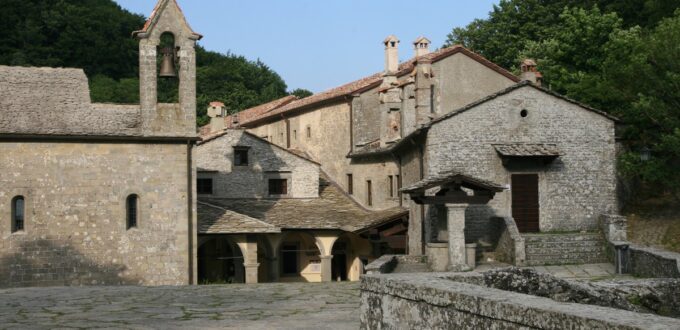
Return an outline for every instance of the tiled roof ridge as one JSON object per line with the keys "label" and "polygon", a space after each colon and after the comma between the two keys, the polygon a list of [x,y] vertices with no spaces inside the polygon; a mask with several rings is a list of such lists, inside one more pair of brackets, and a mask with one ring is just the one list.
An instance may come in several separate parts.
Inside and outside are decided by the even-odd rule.
{"label": "tiled roof ridge", "polygon": [[[242,125],[255,123],[289,111],[297,110],[323,102],[332,100],[359,92],[368,89],[376,87],[382,82],[383,73],[379,72],[374,74],[316,94],[297,100],[279,108],[271,111],[266,114],[244,121],[240,121]],[[461,45],[453,45],[418,57],[414,57],[400,64],[397,76],[402,76],[411,73],[415,67],[416,63],[421,60],[431,60],[433,63],[458,53],[462,53],[515,82],[519,82],[520,79],[505,69]]]}

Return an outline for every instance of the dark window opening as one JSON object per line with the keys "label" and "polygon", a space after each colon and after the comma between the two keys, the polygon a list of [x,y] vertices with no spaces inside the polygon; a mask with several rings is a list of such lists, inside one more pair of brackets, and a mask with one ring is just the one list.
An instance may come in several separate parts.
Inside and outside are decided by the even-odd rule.
{"label": "dark window opening", "polygon": [[310,139],[311,139],[311,127],[307,127],[306,129],[307,133],[307,138]]}
{"label": "dark window opening", "polygon": [[400,197],[401,195],[400,189],[402,188],[401,176],[400,175],[396,175],[396,176],[397,193]]}
{"label": "dark window opening", "polygon": [[430,87],[430,109],[431,113],[435,113],[436,112],[435,105],[435,87],[436,86],[432,85]]}
{"label": "dark window opening", "polygon": [[23,196],[16,196],[12,201],[12,232],[24,231],[25,215],[25,200]]}
{"label": "dark window opening", "polygon": [[390,197],[394,197],[394,177],[391,175],[388,176],[389,191],[389,195]]}
{"label": "dark window opening", "polygon": [[368,206],[372,206],[373,205],[372,192],[372,181],[368,180],[367,183],[367,202]]}
{"label": "dark window opening", "polygon": [[248,148],[234,148],[234,165],[237,166],[246,166],[249,164],[248,153]]}
{"label": "dark window opening", "polygon": [[522,109],[520,113],[521,117],[523,117],[524,118],[528,116],[528,112],[525,108],[523,111]]}
{"label": "dark window opening", "polygon": [[198,179],[197,180],[197,193],[200,194],[207,194],[212,195],[213,193],[213,179],[211,178],[200,178]]}
{"label": "dark window opening", "polygon": [[352,195],[353,193],[353,175],[351,174],[347,174],[347,184],[348,194]]}
{"label": "dark window opening", "polygon": [[297,140],[297,130],[293,130],[293,136],[294,140]]}
{"label": "dark window opening", "polygon": [[138,223],[138,201],[139,199],[137,195],[134,194],[127,197],[126,204],[126,225],[127,229],[136,228]]}
{"label": "dark window opening", "polygon": [[288,193],[288,188],[287,179],[269,179],[269,195],[287,195]]}
{"label": "dark window opening", "polygon": [[298,249],[297,245],[282,245],[282,273],[288,275],[297,274],[298,270]]}

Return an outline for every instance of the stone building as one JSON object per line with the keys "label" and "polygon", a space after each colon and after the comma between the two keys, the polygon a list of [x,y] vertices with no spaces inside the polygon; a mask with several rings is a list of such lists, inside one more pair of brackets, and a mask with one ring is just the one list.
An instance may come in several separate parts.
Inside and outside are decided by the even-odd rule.
{"label": "stone building", "polygon": [[[407,210],[399,206],[380,211],[367,210],[354,201],[320,169],[320,165],[301,152],[283,148],[241,129],[219,130],[202,135],[203,140],[196,149],[196,164],[198,168],[198,283],[298,281],[315,282],[337,280],[358,280],[363,271],[363,265],[385,253],[405,253],[406,241],[405,235]],[[214,121],[223,122],[223,104],[213,103],[209,111]]]}
{"label": "stone building", "polygon": [[[143,29],[134,33],[140,48],[140,105],[91,104],[87,78],[81,69],[0,67],[0,213],[0,286],[28,286],[118,284],[173,285],[194,283],[196,270],[196,234],[195,171],[192,155],[197,136],[195,122],[195,42],[202,37],[191,30],[174,0],[161,0]],[[177,104],[161,104],[157,102],[158,50],[162,35],[171,36],[169,56],[176,61],[177,72],[160,71],[161,74],[178,76],[180,89]]]}
{"label": "stone building", "polygon": [[[429,39],[422,37],[414,41],[415,57],[403,63],[398,62],[399,40],[393,35],[382,41],[385,48],[385,71],[303,99],[288,97],[213,121],[213,127],[240,127],[283,148],[299,150],[320,163],[323,171],[357,202],[372,210],[382,210],[397,206],[409,208],[408,253],[415,255],[427,254],[430,247],[446,245],[449,237],[445,204],[425,206],[415,203],[399,189],[449,173],[458,173],[474,182],[489,182],[488,187],[504,187],[503,192],[494,190],[495,197],[488,204],[464,206],[464,221],[460,229],[466,243],[478,243],[482,250],[497,246],[500,235],[493,219],[506,218],[522,234],[596,230],[596,218],[604,213],[617,212],[615,158],[615,118],[541,88],[542,77],[533,60],[524,60],[520,65],[521,79],[460,45],[429,52]],[[560,245],[544,250],[557,255],[551,262],[560,262]],[[572,259],[578,259],[589,252],[569,250]],[[431,187],[428,194],[446,191],[442,187]],[[593,242],[593,249],[599,249],[599,242]]]}

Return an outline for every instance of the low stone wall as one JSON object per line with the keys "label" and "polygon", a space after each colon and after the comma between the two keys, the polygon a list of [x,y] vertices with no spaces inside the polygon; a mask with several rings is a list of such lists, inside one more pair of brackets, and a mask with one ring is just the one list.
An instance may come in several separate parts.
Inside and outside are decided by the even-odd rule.
{"label": "low stone wall", "polygon": [[478,276],[453,274],[471,278],[464,282],[451,280],[452,273],[433,273],[429,274],[405,274],[367,275],[362,278],[361,287],[361,329],[507,329],[640,329],[680,329],[680,320],[649,314],[645,314],[605,307],[555,301],[551,299],[496,289],[474,284],[481,281]]}
{"label": "low stone wall", "polygon": [[524,239],[520,234],[515,222],[511,217],[495,217],[491,219],[496,229],[495,231],[499,234],[495,251],[496,255],[498,261],[504,262],[518,266],[524,265],[526,260],[525,245]]}
{"label": "low stone wall", "polygon": [[[605,238],[608,243],[606,252],[610,261],[614,263],[619,269],[619,264],[624,273],[629,273],[640,277],[663,278],[680,278],[680,254],[663,250],[635,245],[627,241],[627,220],[624,216],[604,214],[600,216],[600,225]],[[615,248],[623,246],[626,247],[618,256]]]}
{"label": "low stone wall", "polygon": [[633,245],[629,247],[630,260],[630,270],[633,275],[641,277],[672,278],[680,278],[680,254],[651,248]]}
{"label": "low stone wall", "polygon": [[366,274],[380,274],[391,273],[397,265],[398,260],[395,255],[384,255],[370,263],[365,267]]}

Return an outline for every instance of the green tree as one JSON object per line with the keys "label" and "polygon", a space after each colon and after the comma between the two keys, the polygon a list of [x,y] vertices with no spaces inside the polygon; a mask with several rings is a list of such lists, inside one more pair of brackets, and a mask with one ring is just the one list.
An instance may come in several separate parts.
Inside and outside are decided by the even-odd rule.
{"label": "green tree", "polygon": [[300,99],[310,96],[314,94],[310,91],[305,89],[298,88],[289,93],[291,94],[289,95],[293,95]]}

